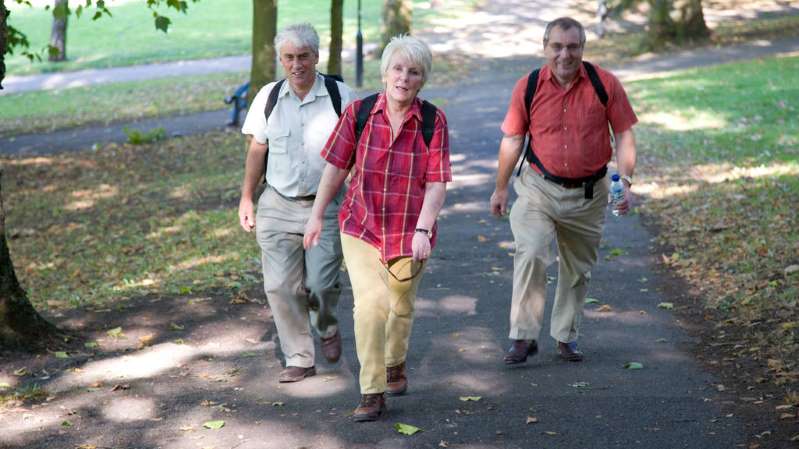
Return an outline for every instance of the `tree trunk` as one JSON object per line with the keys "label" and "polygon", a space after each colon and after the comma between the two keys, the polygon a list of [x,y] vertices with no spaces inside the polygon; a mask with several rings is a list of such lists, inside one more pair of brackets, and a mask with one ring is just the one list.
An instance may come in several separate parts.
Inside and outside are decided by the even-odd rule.
{"label": "tree trunk", "polygon": [[648,27],[647,34],[643,43],[646,50],[657,50],[663,48],[666,44],[675,40],[676,36],[676,26],[674,21],[671,16],[672,4],[672,0],[649,0],[650,7],[648,21]]}
{"label": "tree trunk", "polygon": [[382,33],[382,45],[381,49],[387,45],[392,37],[402,34],[409,34],[411,30],[412,8],[410,0],[385,0],[382,15],[383,22]]}
{"label": "tree trunk", "polygon": [[53,21],[51,31],[49,54],[48,61],[55,62],[66,61],[66,39],[68,15],[68,0],[55,0],[55,4],[53,14]]}
{"label": "tree trunk", "polygon": [[329,54],[327,72],[329,74],[336,74],[340,75],[342,73],[341,60],[342,45],[343,23],[343,0],[331,0],[331,37],[329,49]]}
{"label": "tree trunk", "polygon": [[7,34],[7,20],[9,12],[4,5],[4,0],[0,0],[0,89],[2,89],[2,81],[4,80],[6,71],[5,58],[8,49]]}
{"label": "tree trunk", "polygon": [[275,79],[276,67],[276,54],[274,44],[277,28],[277,0],[253,0],[252,58],[250,81],[250,87],[248,91],[248,104],[252,104],[254,97],[263,86]]}
{"label": "tree trunk", "polygon": [[19,284],[15,274],[6,239],[5,224],[5,215],[2,196],[2,179],[0,179],[0,348],[5,349],[15,348],[38,349],[64,342],[56,340],[67,335],[60,331],[38,314],[29,301],[25,292]]}
{"label": "tree trunk", "polygon": [[710,36],[710,31],[705,22],[701,0],[676,0],[675,7],[679,12],[679,21],[677,25],[677,37],[678,41],[700,41],[706,39]]}

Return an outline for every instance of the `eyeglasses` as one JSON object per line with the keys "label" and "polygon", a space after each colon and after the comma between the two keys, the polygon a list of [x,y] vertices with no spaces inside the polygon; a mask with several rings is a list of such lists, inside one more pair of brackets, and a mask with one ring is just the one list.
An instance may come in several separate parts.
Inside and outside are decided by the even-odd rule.
{"label": "eyeglasses", "polygon": [[[404,258],[397,259],[391,262],[385,263],[383,265],[385,269],[396,281],[401,283],[409,281],[413,279],[421,273],[425,266],[424,262],[419,262],[414,262],[412,257],[402,257]],[[394,273],[403,273],[407,271],[411,272],[411,276],[399,276]],[[414,263],[415,263],[419,266],[415,270],[412,268]],[[406,270],[409,265],[411,266],[411,270]]]}

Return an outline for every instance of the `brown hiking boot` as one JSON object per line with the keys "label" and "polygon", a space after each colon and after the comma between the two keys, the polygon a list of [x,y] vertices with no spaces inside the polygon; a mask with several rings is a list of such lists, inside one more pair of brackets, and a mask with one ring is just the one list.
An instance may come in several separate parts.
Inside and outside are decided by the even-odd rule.
{"label": "brown hiking boot", "polygon": [[280,372],[279,379],[279,383],[287,383],[300,381],[308,377],[316,375],[315,367],[304,368],[300,367],[293,366],[289,366]]}
{"label": "brown hiking boot", "polygon": [[359,422],[363,422],[376,421],[386,409],[384,397],[383,393],[378,393],[374,394],[365,394],[361,396],[360,402],[353,414],[354,421]]}
{"label": "brown hiking boot", "polygon": [[406,392],[408,385],[407,378],[405,372],[405,362],[403,362],[398,365],[386,368],[387,386],[386,393],[390,395],[401,395]]}

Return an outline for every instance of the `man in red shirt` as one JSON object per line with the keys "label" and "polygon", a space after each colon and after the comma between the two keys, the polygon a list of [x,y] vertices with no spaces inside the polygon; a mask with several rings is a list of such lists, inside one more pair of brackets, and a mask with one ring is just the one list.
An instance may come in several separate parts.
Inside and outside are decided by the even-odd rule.
{"label": "man in red shirt", "polygon": [[[547,24],[543,41],[546,64],[540,70],[530,110],[524,101],[529,76],[524,76],[516,83],[502,128],[504,135],[500,145],[496,186],[490,200],[491,213],[498,216],[507,214],[508,185],[515,163],[522,152],[525,134],[529,134],[533,156],[528,158],[514,184],[518,197],[512,208],[510,220],[516,246],[509,338],[514,340],[504,359],[506,364],[522,363],[537,351],[537,342],[542,325],[546,288],[546,269],[555,259],[551,246],[553,239],[557,241],[559,260],[558,282],[552,314],[550,335],[557,341],[560,358],[570,361],[581,361],[583,357],[576,344],[592,267],[596,262],[605,216],[609,186],[606,166],[612,156],[609,125],[615,135],[617,167],[624,183],[624,199],[616,206],[623,215],[628,212],[631,202],[630,188],[636,159],[636,145],[632,127],[637,120],[623,88],[615,76],[597,66],[587,67],[581,61],[586,38],[583,26],[573,19],[564,16]],[[592,67],[607,96],[605,104],[589,76]]]}

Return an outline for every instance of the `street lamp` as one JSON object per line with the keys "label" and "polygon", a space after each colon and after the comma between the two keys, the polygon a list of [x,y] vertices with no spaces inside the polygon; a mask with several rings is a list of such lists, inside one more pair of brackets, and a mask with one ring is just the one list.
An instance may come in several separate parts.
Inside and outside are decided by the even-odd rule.
{"label": "street lamp", "polygon": [[361,29],[361,0],[358,0],[357,7],[357,23],[356,46],[356,64],[355,71],[356,79],[355,84],[359,89],[363,84],[363,37]]}

